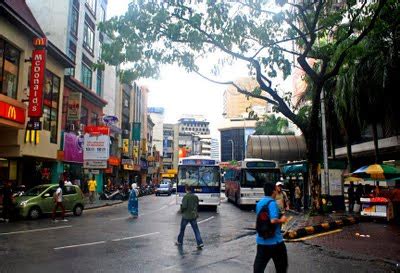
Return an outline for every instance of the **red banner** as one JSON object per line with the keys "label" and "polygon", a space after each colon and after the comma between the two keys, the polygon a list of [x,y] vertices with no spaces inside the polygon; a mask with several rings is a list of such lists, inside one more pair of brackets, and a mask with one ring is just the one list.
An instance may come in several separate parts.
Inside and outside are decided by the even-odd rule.
{"label": "red banner", "polygon": [[105,126],[91,126],[89,125],[85,127],[85,133],[94,134],[109,135],[109,131],[110,131],[109,127]]}
{"label": "red banner", "polygon": [[0,117],[6,119],[13,121],[18,123],[25,124],[25,109],[12,105],[2,101],[0,101]]}
{"label": "red banner", "polygon": [[29,99],[28,116],[31,117],[41,117],[43,113],[43,91],[45,76],[46,51],[47,50],[41,49],[35,49],[32,53],[32,64],[31,68],[30,89]]}

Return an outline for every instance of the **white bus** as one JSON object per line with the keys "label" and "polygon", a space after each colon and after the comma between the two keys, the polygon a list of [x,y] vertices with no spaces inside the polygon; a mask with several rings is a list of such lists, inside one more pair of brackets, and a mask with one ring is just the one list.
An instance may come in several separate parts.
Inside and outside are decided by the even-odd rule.
{"label": "white bus", "polygon": [[229,201],[233,202],[239,206],[244,205],[255,205],[264,195],[263,186],[265,182],[267,182],[275,184],[280,178],[280,170],[278,166],[278,162],[269,160],[255,159],[248,158],[243,161],[239,161],[237,165],[226,166],[224,175],[225,187],[225,194]]}
{"label": "white bus", "polygon": [[178,167],[177,187],[176,200],[177,204],[181,204],[183,196],[185,195],[185,185],[191,186],[194,193],[199,197],[199,205],[204,206],[212,206],[216,209],[219,204],[220,206],[220,173],[218,161],[204,156],[192,156],[180,159]]}

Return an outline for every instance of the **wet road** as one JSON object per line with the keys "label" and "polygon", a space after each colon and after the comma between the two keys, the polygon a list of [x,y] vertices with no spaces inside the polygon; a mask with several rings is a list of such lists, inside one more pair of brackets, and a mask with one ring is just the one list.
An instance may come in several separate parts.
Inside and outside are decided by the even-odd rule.
{"label": "wet road", "polygon": [[[230,272],[252,272],[252,266],[255,254],[254,211],[244,211],[224,201],[217,212],[201,211],[198,221],[205,246],[204,250],[197,250],[193,233],[190,226],[187,227],[183,249],[174,245],[179,228],[180,216],[174,197],[163,197],[147,196],[140,199],[140,216],[137,220],[129,217],[125,203],[115,206],[85,211],[82,217],[68,217],[68,222],[53,223],[47,218],[36,221],[20,221],[16,223],[0,224],[0,272]],[[288,243],[289,263],[289,272],[391,272],[393,268],[382,262],[355,256],[351,257],[303,243]],[[274,272],[272,261],[266,272]]]}

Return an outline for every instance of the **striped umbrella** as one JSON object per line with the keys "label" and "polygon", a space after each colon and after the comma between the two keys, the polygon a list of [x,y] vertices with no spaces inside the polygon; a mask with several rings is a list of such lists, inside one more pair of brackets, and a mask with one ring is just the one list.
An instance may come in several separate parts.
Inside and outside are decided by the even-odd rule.
{"label": "striped umbrella", "polygon": [[358,169],[352,173],[352,176],[366,179],[379,180],[385,180],[392,179],[400,177],[400,170],[397,168],[389,165],[381,164],[372,164],[374,165],[370,165],[362,167]]}

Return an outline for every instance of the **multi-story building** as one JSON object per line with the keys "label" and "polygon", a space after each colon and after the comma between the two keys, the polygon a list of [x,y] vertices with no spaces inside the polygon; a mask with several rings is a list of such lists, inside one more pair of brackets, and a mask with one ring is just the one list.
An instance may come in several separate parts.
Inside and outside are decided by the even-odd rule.
{"label": "multi-story building", "polygon": [[151,119],[154,123],[153,132],[153,143],[156,148],[157,151],[163,151],[163,134],[164,114],[164,108],[160,107],[149,107],[148,110],[149,116],[150,114]]}
{"label": "multi-story building", "polygon": [[219,140],[215,138],[211,138],[211,155],[210,153],[211,158],[216,160],[220,160],[220,155]]}
{"label": "multi-story building", "polygon": [[[74,62],[55,44],[53,37],[44,32],[24,0],[8,0],[0,2],[0,144],[0,181],[10,180],[15,183],[24,184],[29,187],[38,184],[51,181],[58,181],[57,165],[58,151],[61,141],[61,120],[63,109],[62,101],[64,94],[64,70],[68,68],[74,68]],[[27,107],[31,118],[32,104],[27,103],[29,97],[33,98],[35,95],[34,90],[43,91],[43,98],[42,113],[35,113],[37,121],[41,121],[42,129],[36,132],[27,130]],[[32,76],[31,72],[32,61],[28,63],[32,55],[32,51],[40,46],[48,51],[46,59],[35,58],[35,67],[39,67]],[[35,75],[43,76],[43,88],[40,88],[40,81]],[[42,39],[37,40],[33,38],[44,38],[48,36],[47,47]],[[38,60],[44,65],[42,69],[36,64]],[[32,81],[31,76],[38,80]]]}
{"label": "multi-story building", "polygon": [[233,119],[229,120],[225,120],[224,123],[217,129],[220,131],[221,147],[221,160],[222,162],[234,160],[238,161],[243,160],[246,156],[247,144],[247,140],[248,136],[254,134],[257,120]]}
{"label": "multi-story building", "polygon": [[186,156],[197,155],[201,153],[200,136],[210,135],[209,123],[203,116],[199,115],[185,115],[184,117],[180,118],[178,122],[179,134],[179,149],[184,149]]}
{"label": "multi-story building", "polygon": [[[69,58],[75,62],[76,66],[65,71],[65,91],[63,95],[63,102],[66,106],[63,112],[62,123],[62,128],[65,132],[67,137],[79,136],[86,125],[100,125],[103,121],[103,109],[107,104],[105,97],[113,102],[107,110],[107,115],[118,116],[115,107],[115,95],[119,89],[115,68],[106,65],[105,70],[95,68],[95,64],[99,62],[101,53],[101,48],[106,38],[99,30],[97,25],[105,20],[108,0],[73,0],[69,1],[47,0],[40,1],[26,0],[26,2],[39,22],[45,33]],[[67,173],[73,178],[84,178],[83,159],[60,157],[59,172]],[[71,101],[79,105],[78,115],[71,117],[68,113]],[[112,137],[117,144],[120,131],[116,127],[111,128]],[[99,192],[102,190],[103,174],[96,175]],[[68,145],[59,148],[65,152],[73,147],[67,146],[72,142],[64,142]]]}
{"label": "multi-story building", "polygon": [[[234,86],[230,86],[224,91],[223,98],[223,113],[224,117],[228,119],[233,118],[244,117],[248,117],[250,111],[254,111],[254,113],[260,116],[265,114],[272,113],[272,105],[269,104],[264,100],[256,98],[250,97],[249,98],[242,94],[238,92]],[[257,87],[258,85],[257,81],[253,79],[249,78],[241,78],[236,83],[246,90],[250,91]]]}
{"label": "multi-story building", "polygon": [[163,160],[162,158],[163,164],[163,177],[174,178],[176,177],[178,165],[178,155],[179,151],[178,144],[178,124],[164,124],[163,135]]}

